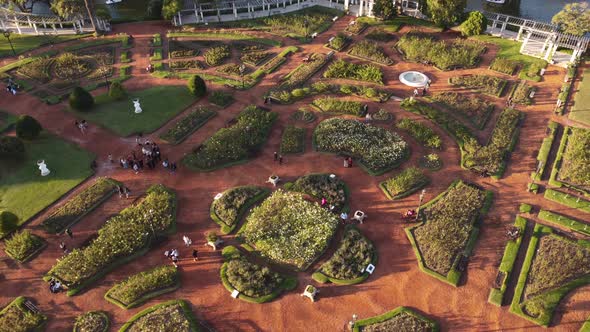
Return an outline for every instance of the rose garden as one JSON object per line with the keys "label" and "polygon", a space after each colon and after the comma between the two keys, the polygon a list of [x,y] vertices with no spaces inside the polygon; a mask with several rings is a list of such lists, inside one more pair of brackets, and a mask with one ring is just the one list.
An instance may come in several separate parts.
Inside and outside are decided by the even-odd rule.
{"label": "rose garden", "polygon": [[[590,246],[590,120],[580,112],[588,108],[589,66],[582,60],[566,68],[519,52],[520,42],[467,31],[466,25],[441,27],[428,20],[399,16],[382,19],[356,17],[336,9],[316,6],[289,13],[240,21],[176,27],[164,20],[114,24],[112,31],[100,36],[82,35],[24,49],[21,56],[0,53],[0,78],[9,89],[0,101],[0,236],[2,242],[0,331],[301,331],[309,329],[368,331],[470,331],[547,328],[590,331]],[[406,72],[419,72],[426,81],[414,84]]]}

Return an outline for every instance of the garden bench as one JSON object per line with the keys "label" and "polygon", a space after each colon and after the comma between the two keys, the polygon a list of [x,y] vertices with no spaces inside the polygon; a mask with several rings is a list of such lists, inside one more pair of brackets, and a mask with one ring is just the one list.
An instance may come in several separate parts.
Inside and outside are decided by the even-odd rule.
{"label": "garden bench", "polygon": [[363,224],[363,220],[368,216],[362,211],[358,210],[354,212],[353,219],[358,221],[361,224]]}
{"label": "garden bench", "polygon": [[32,312],[36,314],[39,313],[39,309],[31,302],[28,300],[27,299],[24,303],[24,306],[30,310]]}
{"label": "garden bench", "polygon": [[338,20],[338,16],[334,16],[336,17],[333,17],[332,21],[334,22]]}
{"label": "garden bench", "polygon": [[356,24],[356,21],[354,20],[350,22],[349,25],[351,26]]}
{"label": "garden bench", "polygon": [[319,295],[319,290],[315,287],[311,285],[307,285],[304,291],[300,296],[308,297],[312,302],[315,302],[315,297],[318,293]]}
{"label": "garden bench", "polygon": [[535,90],[532,90],[529,95],[530,98],[532,99],[533,98],[535,94]]}
{"label": "garden bench", "polygon": [[280,180],[280,178],[276,175],[272,175],[268,178],[267,182],[273,184],[273,185],[275,188]]}
{"label": "garden bench", "polygon": [[208,240],[207,245],[211,246],[214,250],[217,250],[217,246],[222,245],[224,241],[221,239],[217,239],[216,241],[212,242],[213,241],[209,241]]}
{"label": "garden bench", "polygon": [[234,289],[231,294],[231,297],[235,299],[236,297],[237,299],[240,293],[238,290]]}
{"label": "garden bench", "polygon": [[315,31],[311,36],[311,38],[316,38],[318,35],[317,31],[316,33]]}
{"label": "garden bench", "polygon": [[327,55],[327,57],[328,59],[332,57],[335,53],[335,51],[330,51]]}
{"label": "garden bench", "polygon": [[336,38],[334,37],[330,37],[328,41],[330,43]]}

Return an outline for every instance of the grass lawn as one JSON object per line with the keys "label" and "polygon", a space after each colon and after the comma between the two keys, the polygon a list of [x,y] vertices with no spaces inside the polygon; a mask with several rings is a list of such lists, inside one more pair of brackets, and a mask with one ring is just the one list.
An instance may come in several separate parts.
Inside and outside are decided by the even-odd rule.
{"label": "grass lawn", "polygon": [[119,3],[109,5],[101,4],[96,4],[95,7],[96,9],[103,8],[110,13],[112,19],[111,20],[112,23],[117,23],[138,21],[142,21],[149,18],[146,17],[147,9],[147,2],[144,0],[126,0]]}
{"label": "grass lawn", "polygon": [[17,118],[17,117],[9,113],[0,110],[0,133],[1,133],[11,128],[14,123],[16,122]]}
{"label": "grass lawn", "polygon": [[569,114],[569,118],[575,121],[590,125],[590,69],[584,69],[582,81],[579,85],[578,91],[575,93],[574,102],[573,108]]}
{"label": "grass lawn", "polygon": [[525,71],[530,66],[535,63],[539,63],[540,67],[545,67],[546,61],[526,55],[520,54],[521,43],[515,41],[487,35],[477,35],[470,38],[484,42],[494,44],[500,47],[496,56],[505,58],[511,60],[520,62],[525,66],[520,70]]}
{"label": "grass lawn", "polygon": [[[10,39],[17,54],[18,55],[47,44],[54,43],[54,44],[86,37],[90,36],[90,34],[60,35],[20,35],[14,33],[10,35]],[[10,45],[5,37],[0,36],[0,57],[7,57],[13,55]]]}
{"label": "grass lawn", "polygon": [[[0,160],[0,208],[10,211],[19,217],[19,225],[25,222],[34,215],[54,202],[70,190],[83,181],[93,173],[90,167],[90,163],[94,159],[94,155],[74,145],[49,134],[43,133],[41,137],[36,140],[25,143],[25,157],[21,160]],[[45,160],[48,168],[51,172],[48,176],[42,178],[36,162],[40,159]]]}
{"label": "grass lawn", "polygon": [[[195,97],[190,94],[185,86],[160,86],[143,90],[130,92],[126,99],[119,101],[114,101],[106,94],[95,97],[95,106],[90,112],[79,112],[73,111],[79,116],[91,122],[109,129],[121,136],[127,136],[138,133],[150,133],[158,129],[165,123],[196,101]],[[135,114],[132,99],[139,98],[143,112],[139,114]]]}

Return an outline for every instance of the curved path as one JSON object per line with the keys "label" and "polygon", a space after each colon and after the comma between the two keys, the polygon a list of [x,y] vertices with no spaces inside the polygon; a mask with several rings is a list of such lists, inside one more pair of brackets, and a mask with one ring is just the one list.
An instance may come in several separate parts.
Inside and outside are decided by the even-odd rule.
{"label": "curved path", "polygon": [[[444,331],[472,331],[539,330],[537,326],[509,313],[507,306],[498,308],[487,303],[488,292],[494,280],[505,243],[504,228],[512,223],[520,202],[547,207],[554,211],[572,215],[577,214],[525,191],[530,172],[535,169],[535,158],[553,108],[564,72],[561,68],[549,67],[543,82],[533,84],[538,88],[534,106],[518,108],[527,113],[518,144],[502,180],[483,179],[459,168],[459,148],[448,135],[428,121],[421,120],[443,136],[444,150],[440,153],[445,163],[443,170],[431,174],[433,181],[427,189],[425,201],[430,200],[457,178],[480,184],[495,193],[494,205],[485,220],[462,287],[452,288],[419,271],[415,256],[403,230],[404,225],[399,218],[401,212],[416,206],[418,198],[414,195],[392,203],[379,190],[376,184],[400,170],[377,177],[369,176],[359,168],[343,169],[340,158],[313,152],[308,138],[305,155],[285,156],[285,164],[281,166],[272,162],[272,153],[278,150],[282,129],[290,123],[289,114],[310,103],[311,98],[286,106],[271,106],[280,116],[265,147],[255,159],[245,164],[208,173],[191,172],[180,165],[177,174],[170,174],[161,169],[135,174],[113,166],[105,160],[108,154],[123,155],[135,146],[134,138],[122,138],[94,125],[85,136],[74,127],[75,117],[61,110],[65,105],[47,106],[28,94],[0,100],[0,108],[15,114],[30,114],[38,118],[46,129],[95,153],[99,166],[96,176],[108,175],[124,182],[138,196],[151,184],[162,183],[178,191],[178,233],[140,258],[110,273],[82,294],[74,297],[49,293],[47,286],[40,278],[60,256],[59,242],[65,239],[70,248],[81,245],[107,218],[132,202],[114,197],[73,227],[74,240],[43,234],[50,243],[43,255],[20,267],[3,255],[0,265],[3,289],[0,304],[21,294],[35,299],[41,310],[49,315],[48,330],[65,331],[71,328],[74,317],[84,311],[101,309],[107,311],[113,320],[113,330],[119,327],[135,313],[153,304],[167,299],[184,298],[191,302],[198,317],[218,331],[303,331],[310,328],[326,331],[341,331],[353,313],[365,318],[383,313],[401,305],[412,307],[438,320]],[[375,273],[364,283],[354,286],[322,285],[319,301],[312,303],[298,296],[310,281],[311,272],[298,274],[299,282],[297,289],[268,304],[258,305],[232,299],[219,280],[220,254],[204,247],[204,232],[218,228],[209,218],[209,206],[214,195],[232,186],[249,184],[264,185],[268,175],[275,173],[288,181],[310,172],[331,172],[343,178],[351,189],[351,208],[364,210],[370,217],[361,227],[363,233],[375,243],[379,254],[379,263]],[[180,290],[159,297],[135,309],[124,311],[105,301],[102,296],[114,283],[133,273],[167,262],[162,253],[172,247],[180,248],[182,285]],[[249,104],[261,104],[261,96],[311,52],[327,52],[322,45],[352,18],[345,17],[311,43],[304,45],[285,65],[248,91],[232,91],[236,101],[180,145],[173,147],[161,144],[163,155],[176,161],[206,139]],[[131,90],[166,84],[185,84],[179,80],[154,79],[142,70],[149,63],[148,42],[154,33],[165,34],[169,27],[160,22],[115,25],[114,33],[125,32],[134,35],[132,78],[124,84]],[[420,70],[433,79],[432,91],[450,90],[447,78],[474,70],[441,72],[431,67],[404,62],[392,51],[387,51],[396,61],[395,65],[384,68],[387,85],[397,96],[408,96],[412,90],[401,85],[396,78],[403,70]],[[554,330],[575,332],[589,313],[590,287],[585,287],[570,295],[559,307],[554,322],[560,323]],[[404,117],[421,118],[402,110],[397,102],[391,101],[385,104],[368,103],[371,110],[383,108],[394,113],[397,119]],[[182,246],[181,237],[185,234],[192,238],[201,254],[197,264],[189,258],[190,250]],[[428,152],[402,133],[412,146],[412,158],[403,165],[415,165],[419,156]],[[487,68],[497,52],[492,46],[479,66],[478,72],[490,72]],[[478,136],[482,141],[490,136],[494,117]],[[41,233],[36,226],[44,219],[42,214],[25,226]],[[504,105],[504,99],[487,98],[497,103],[494,118]],[[168,125],[148,136],[155,140]],[[589,214],[577,217],[590,220]],[[207,104],[205,99],[196,104]],[[76,192],[59,201],[65,201]],[[306,127],[313,128],[317,122]]]}

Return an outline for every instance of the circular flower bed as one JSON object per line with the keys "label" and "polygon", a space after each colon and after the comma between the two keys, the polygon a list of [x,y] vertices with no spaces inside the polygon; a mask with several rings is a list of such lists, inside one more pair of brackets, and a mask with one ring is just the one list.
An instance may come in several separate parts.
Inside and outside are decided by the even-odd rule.
{"label": "circular flower bed", "polygon": [[92,64],[84,57],[79,56],[71,53],[63,53],[53,59],[52,64],[52,75],[60,79],[67,80],[77,79],[84,76],[88,75],[93,69]]}

